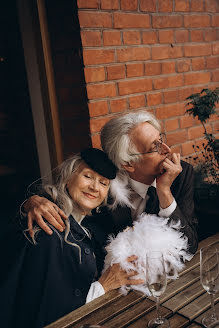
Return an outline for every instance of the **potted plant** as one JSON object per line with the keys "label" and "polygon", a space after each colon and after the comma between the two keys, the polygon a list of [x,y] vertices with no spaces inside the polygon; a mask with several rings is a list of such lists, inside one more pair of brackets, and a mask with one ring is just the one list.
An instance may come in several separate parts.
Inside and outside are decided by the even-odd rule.
{"label": "potted plant", "polygon": [[207,132],[206,123],[209,119],[211,115],[215,114],[218,115],[215,109],[216,105],[219,101],[219,88],[214,89],[216,90],[204,89],[199,93],[193,94],[186,98],[188,101],[186,106],[190,107],[185,111],[200,121],[204,129],[204,133],[205,141],[200,146],[196,144],[193,145],[195,155],[186,158],[193,164],[195,172],[195,199],[196,211],[199,222],[199,232],[200,240],[215,232],[216,221],[219,217],[219,139],[212,134]]}

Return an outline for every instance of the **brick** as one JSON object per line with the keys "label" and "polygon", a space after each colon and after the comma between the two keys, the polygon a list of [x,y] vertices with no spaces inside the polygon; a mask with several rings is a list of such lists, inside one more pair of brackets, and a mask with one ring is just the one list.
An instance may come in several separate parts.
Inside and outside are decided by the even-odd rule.
{"label": "brick", "polygon": [[145,96],[143,95],[140,95],[138,96],[129,97],[128,99],[129,101],[129,105],[130,109],[135,109],[143,107],[145,107]]}
{"label": "brick", "polygon": [[182,57],[182,47],[180,46],[176,46],[172,47],[168,45],[169,46],[156,46],[152,47],[152,59],[156,60],[161,59],[177,58]]}
{"label": "brick", "polygon": [[125,65],[116,65],[114,66],[109,66],[106,68],[107,72],[107,79],[109,80],[120,79],[125,78]]}
{"label": "brick", "polygon": [[179,0],[175,1],[175,11],[177,12],[181,12],[179,11],[183,12],[190,11],[190,7],[189,0]]}
{"label": "brick", "polygon": [[209,27],[210,25],[210,16],[206,15],[185,15],[184,18],[184,26],[187,27],[196,27],[194,28],[203,27]]}
{"label": "brick", "polygon": [[199,126],[192,127],[188,129],[188,138],[191,140],[198,138],[203,136],[204,132],[204,128],[203,127],[199,125]]}
{"label": "brick", "polygon": [[180,101],[186,101],[186,98],[190,96],[190,95],[194,93],[193,90],[193,88],[191,87],[187,87],[185,88],[181,88],[178,90],[179,100]]}
{"label": "brick", "polygon": [[104,81],[105,79],[105,72],[104,67],[85,67],[84,70],[85,75],[85,79],[87,83],[91,82],[95,82]]}
{"label": "brick", "polygon": [[211,47],[209,47],[209,44],[200,44],[202,45],[197,44],[193,45],[192,44],[190,45],[185,45],[184,48],[185,57],[190,57],[195,56],[197,57],[202,56],[211,55]]}
{"label": "brick", "polygon": [[101,0],[101,9],[110,10],[114,10],[119,9],[119,4],[118,0]]}
{"label": "brick", "polygon": [[121,9],[124,10],[130,11],[135,10],[137,10],[138,6],[138,0],[121,0]]}
{"label": "brick", "polygon": [[190,38],[192,42],[198,42],[203,41],[204,37],[203,34],[203,30],[191,30],[190,33]]}
{"label": "brick", "polygon": [[141,14],[123,13],[114,13],[114,28],[149,28],[150,26],[150,19],[149,15],[145,14]]}
{"label": "brick", "polygon": [[178,144],[182,144],[186,142],[184,141],[187,141],[187,132],[184,130],[179,130],[176,132],[172,132],[174,133],[167,134],[167,144],[170,146]]}
{"label": "brick", "polygon": [[191,12],[203,12],[204,10],[204,0],[191,0]]}
{"label": "brick", "polygon": [[212,26],[215,27],[219,27],[219,15],[216,15],[212,16]]}
{"label": "brick", "polygon": [[103,83],[99,83],[97,84],[91,85],[87,85],[87,89],[88,99],[95,99],[109,97],[115,97],[116,95],[116,91],[115,84],[113,83],[109,83],[105,84]]}
{"label": "brick", "polygon": [[140,9],[141,11],[152,12],[156,12],[156,0],[140,0]]}
{"label": "brick", "polygon": [[177,130],[179,127],[179,122],[178,118],[174,118],[176,119],[170,119],[165,122],[165,128],[167,132]]}
{"label": "brick", "polygon": [[169,46],[155,46],[153,47],[152,48],[152,59],[156,60],[161,59],[169,59]]}
{"label": "brick", "polygon": [[210,82],[210,73],[208,72],[198,73],[200,72],[197,72],[193,73],[188,73],[184,75],[184,81],[185,85],[200,84],[204,84]]}
{"label": "brick", "polygon": [[214,134],[218,134],[219,128],[219,122],[217,118],[217,121],[213,123],[213,127],[212,131]]}
{"label": "brick", "polygon": [[188,72],[190,69],[190,59],[184,59],[182,60],[178,60],[177,63],[177,72],[181,73],[182,72]]}
{"label": "brick", "polygon": [[171,90],[169,91],[165,91],[163,92],[164,102],[165,104],[170,103],[174,103],[178,101],[178,90]]}
{"label": "brick", "polygon": [[97,148],[101,149],[101,145],[100,136],[99,134],[96,134],[91,136],[92,146],[95,148]]}
{"label": "brick", "polygon": [[205,11],[208,12],[219,12],[219,5],[218,0],[205,0]]}
{"label": "brick", "polygon": [[189,40],[189,34],[188,30],[176,30],[175,33],[175,39],[177,43],[181,43],[188,42]]}
{"label": "brick", "polygon": [[152,75],[160,75],[161,73],[161,63],[159,62],[149,62],[151,63],[146,63],[145,66],[145,75],[151,76]]}
{"label": "brick", "polygon": [[123,40],[124,44],[139,44],[141,43],[140,32],[136,31],[127,31],[123,32]]}
{"label": "brick", "polygon": [[161,12],[172,12],[173,8],[173,2],[172,0],[168,0],[162,1],[164,0],[158,0],[158,11]]}
{"label": "brick", "polygon": [[182,46],[176,45],[172,46],[169,49],[169,54],[170,58],[179,58],[183,57],[183,51]]}
{"label": "brick", "polygon": [[193,126],[193,117],[189,115],[185,115],[181,117],[180,118],[180,128],[182,129],[187,128]]}
{"label": "brick", "polygon": [[206,67],[207,69],[211,69],[218,68],[219,66],[219,57],[207,57],[206,60]]}
{"label": "brick", "polygon": [[91,118],[90,123],[90,129],[91,133],[95,133],[100,131],[101,129],[112,117],[105,117],[103,118]]}
{"label": "brick", "polygon": [[114,46],[119,45],[121,44],[121,38],[120,31],[103,31],[103,42],[105,46],[116,45]]}
{"label": "brick", "polygon": [[185,142],[187,143],[182,143],[182,156],[187,156],[194,153],[194,151],[193,146],[194,142]]}
{"label": "brick", "polygon": [[98,9],[99,7],[99,0],[77,0],[78,9],[79,8],[94,9]]}
{"label": "brick", "polygon": [[215,55],[219,55],[219,42],[217,43],[212,45],[212,54]]}
{"label": "brick", "polygon": [[173,28],[182,27],[183,25],[183,20],[181,15],[157,15],[152,17],[152,24],[153,28]]}
{"label": "brick", "polygon": [[119,95],[125,95],[134,93],[138,93],[147,91],[152,90],[152,81],[149,79],[139,79],[137,80],[126,81],[120,82],[118,83],[119,91]]}
{"label": "brick", "polygon": [[131,64],[127,64],[126,67],[126,73],[128,78],[132,77],[143,76],[144,74],[144,67],[143,63],[135,63]]}
{"label": "brick", "polygon": [[127,99],[121,98],[123,99],[117,99],[110,101],[111,112],[121,112],[125,110],[126,108],[127,110]]}
{"label": "brick", "polygon": [[177,153],[181,154],[181,145],[177,145],[175,146],[171,146],[171,149],[172,153]]}
{"label": "brick", "polygon": [[158,92],[160,93],[156,93],[148,94],[147,97],[147,105],[150,106],[158,105],[162,103],[162,93]]}
{"label": "brick", "polygon": [[79,11],[78,15],[80,24],[80,27],[100,27],[111,28],[112,26],[112,14],[110,13],[97,12]]}
{"label": "brick", "polygon": [[114,50],[91,49],[87,50],[89,49],[83,51],[83,57],[85,66],[86,65],[93,65],[107,63],[111,63],[115,61],[115,55]]}
{"label": "brick", "polygon": [[116,50],[117,52],[117,58],[118,62],[134,61],[145,60],[151,59],[150,58],[150,49],[146,47],[136,48],[137,47],[133,47],[129,48],[125,48]]}
{"label": "brick", "polygon": [[217,33],[216,29],[212,28],[214,29],[209,29],[205,30],[204,35],[204,40],[207,41],[216,41],[217,39]]}
{"label": "brick", "polygon": [[154,87],[155,91],[157,89],[165,89],[172,88],[180,86],[184,85],[183,84],[183,76],[178,74],[178,75],[171,76],[165,77],[155,78],[153,79]]}
{"label": "brick", "polygon": [[157,43],[157,32],[155,31],[144,31],[146,32],[142,32],[142,43],[145,44],[153,44]]}
{"label": "brick", "polygon": [[205,62],[204,58],[192,58],[192,69],[193,71],[200,70],[204,70],[205,68]]}
{"label": "brick", "polygon": [[100,101],[96,102],[88,103],[88,105],[90,117],[94,117],[108,114],[108,106],[107,101]]}
{"label": "brick", "polygon": [[162,62],[162,74],[168,74],[175,73],[176,69],[175,71],[175,62],[171,61],[172,62]]}
{"label": "brick", "polygon": [[173,30],[161,30],[157,33],[159,33],[159,42],[162,43],[173,43],[174,41],[174,34]]}
{"label": "brick", "polygon": [[216,70],[212,72],[212,81],[214,82],[218,82],[219,80],[219,70]]}
{"label": "brick", "polygon": [[183,108],[181,104],[170,104],[168,105],[167,105],[156,108],[156,115],[157,119],[164,119],[173,117],[182,115],[184,112]]}
{"label": "brick", "polygon": [[81,37],[82,43],[84,47],[87,46],[100,46],[101,44],[101,33],[98,31],[81,31]]}

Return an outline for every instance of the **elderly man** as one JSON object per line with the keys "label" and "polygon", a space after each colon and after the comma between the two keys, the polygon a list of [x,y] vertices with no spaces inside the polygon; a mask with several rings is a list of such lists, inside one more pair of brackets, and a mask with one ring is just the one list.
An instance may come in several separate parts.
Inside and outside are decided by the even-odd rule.
{"label": "elderly man", "polygon": [[[156,214],[162,217],[168,217],[180,226],[181,231],[188,237],[189,245],[189,251],[194,254],[197,249],[198,241],[196,227],[197,229],[197,222],[194,213],[193,190],[193,170],[192,166],[185,162],[180,160],[180,154],[176,153],[172,153],[165,140],[165,136],[160,133],[160,124],[153,115],[146,111],[131,112],[112,119],[104,126],[101,132],[101,141],[103,150],[107,153],[109,157],[119,169],[117,177],[112,184],[109,202],[111,221],[110,229],[107,231],[116,233],[132,223],[136,219],[138,215],[144,212],[152,214]],[[32,221],[35,219],[40,226],[48,233],[52,233],[51,229],[47,226],[43,219],[45,219],[56,228],[61,231],[64,223],[61,218],[65,218],[65,214],[51,202],[39,196],[32,196],[25,204],[25,210],[28,214],[28,223],[30,230],[32,227]]]}

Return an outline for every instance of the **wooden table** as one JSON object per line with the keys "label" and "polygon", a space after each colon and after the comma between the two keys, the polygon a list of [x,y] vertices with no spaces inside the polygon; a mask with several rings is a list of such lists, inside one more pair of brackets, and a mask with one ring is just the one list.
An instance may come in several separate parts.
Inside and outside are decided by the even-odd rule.
{"label": "wooden table", "polygon": [[[137,328],[147,327],[148,321],[156,315],[155,303],[153,298],[147,298],[139,292],[133,291],[129,292],[126,296],[121,295],[117,290],[114,290],[79,308],[53,323],[47,326],[47,328],[66,328],[64,327],[79,328],[85,324],[98,324],[104,327],[113,327],[118,328],[122,327]],[[199,252],[200,248],[216,242],[219,244],[219,233],[200,242],[198,250],[192,260],[186,264],[186,268],[180,274],[179,279],[169,282],[166,290],[161,300],[161,314],[169,319],[170,327],[172,328],[191,327],[189,328],[203,327],[201,324],[202,317],[206,315],[210,310],[210,297],[201,285],[199,276],[200,272]],[[219,314],[219,293],[215,296],[216,302],[216,309]]]}

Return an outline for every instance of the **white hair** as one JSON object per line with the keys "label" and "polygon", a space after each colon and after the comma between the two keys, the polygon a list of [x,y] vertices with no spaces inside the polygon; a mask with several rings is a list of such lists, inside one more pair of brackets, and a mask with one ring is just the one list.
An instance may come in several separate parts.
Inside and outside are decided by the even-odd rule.
{"label": "white hair", "polygon": [[130,138],[130,134],[131,130],[139,124],[144,123],[149,123],[158,130],[161,131],[160,124],[153,114],[145,110],[141,110],[136,112],[130,112],[112,119],[104,125],[101,131],[101,142],[103,150],[107,153],[108,156],[117,167],[121,170],[121,165],[126,163],[138,161],[139,159],[139,155],[131,156],[131,154],[139,153]]}

